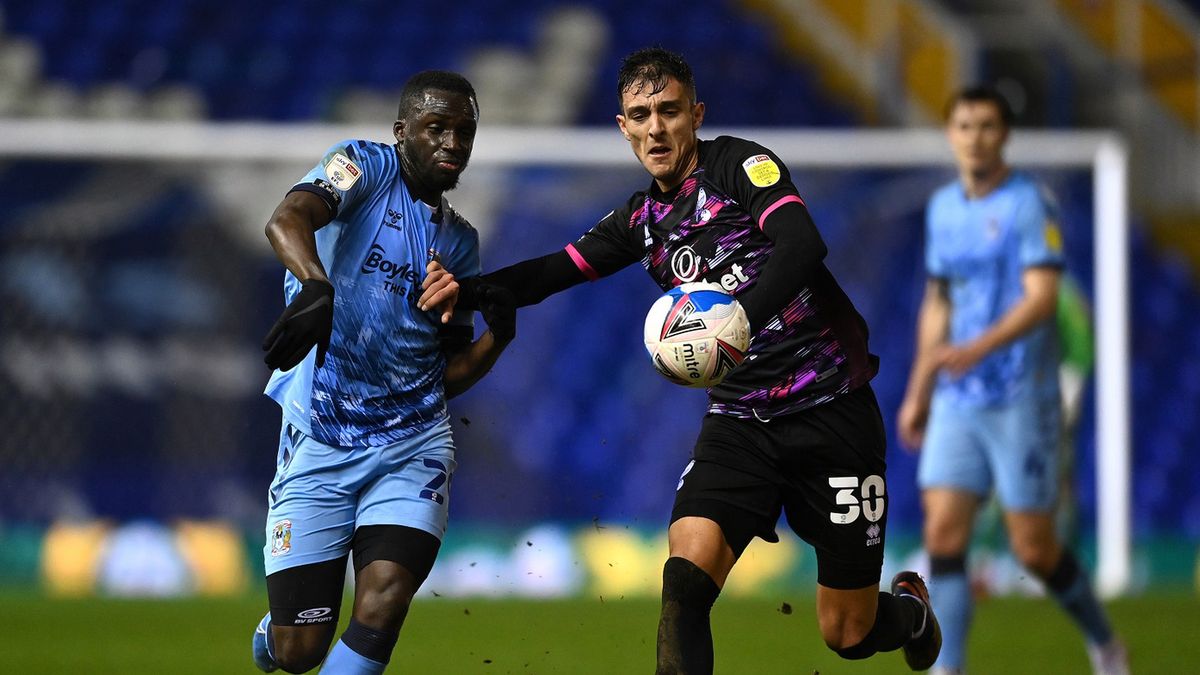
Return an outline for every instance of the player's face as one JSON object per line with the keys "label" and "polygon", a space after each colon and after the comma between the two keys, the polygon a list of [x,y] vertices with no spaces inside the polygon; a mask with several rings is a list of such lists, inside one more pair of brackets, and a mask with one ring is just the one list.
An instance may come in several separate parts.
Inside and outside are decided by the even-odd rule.
{"label": "player's face", "polygon": [[418,198],[429,201],[439,198],[441,193],[455,187],[470,158],[477,129],[478,109],[473,97],[435,89],[426,91],[420,104],[411,108],[405,117],[394,124],[394,133],[400,148],[403,166]]}
{"label": "player's face", "polygon": [[1007,127],[997,106],[990,101],[961,101],[952,109],[947,126],[949,142],[960,170],[982,178],[1004,168],[1002,151],[1007,138]]}
{"label": "player's face", "polygon": [[651,93],[652,87],[644,83],[628,88],[622,95],[622,114],[617,116],[618,125],[641,163],[654,178],[660,189],[669,190],[679,185],[696,167],[698,159],[698,141],[696,133],[703,121],[704,103],[692,103],[688,90],[676,80],[671,79],[662,91]]}

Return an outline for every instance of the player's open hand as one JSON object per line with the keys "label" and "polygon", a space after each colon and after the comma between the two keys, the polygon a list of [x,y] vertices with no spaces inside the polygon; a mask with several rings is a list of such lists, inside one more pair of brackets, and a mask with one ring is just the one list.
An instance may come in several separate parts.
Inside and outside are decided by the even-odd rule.
{"label": "player's open hand", "polygon": [[503,344],[507,344],[515,338],[516,328],[516,312],[517,306],[515,298],[511,291],[504,287],[486,283],[480,283],[476,289],[479,305],[479,310],[487,324],[496,342]]}
{"label": "player's open hand", "polygon": [[428,262],[426,276],[422,282],[423,291],[417,302],[419,309],[423,311],[435,309],[441,312],[440,322],[445,323],[450,321],[458,298],[460,287],[454,275],[444,268],[437,260]]}
{"label": "player's open hand", "polygon": [[285,309],[263,340],[262,349],[267,352],[263,360],[271,369],[289,370],[302,361],[313,347],[317,346],[316,367],[322,367],[329,343],[333,324],[333,309],[334,287],[326,281],[310,279],[302,282],[302,289]]}

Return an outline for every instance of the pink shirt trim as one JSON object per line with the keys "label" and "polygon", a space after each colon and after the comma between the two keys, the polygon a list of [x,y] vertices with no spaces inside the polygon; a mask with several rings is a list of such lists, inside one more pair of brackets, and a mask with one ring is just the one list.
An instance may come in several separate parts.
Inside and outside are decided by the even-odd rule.
{"label": "pink shirt trim", "polygon": [[566,251],[579,270],[591,281],[599,280],[599,275],[588,263],[573,245],[569,243],[566,247]]}
{"label": "pink shirt trim", "polygon": [[763,228],[765,221],[770,214],[778,208],[786,203],[793,202],[799,203],[803,206],[805,205],[804,201],[799,196],[793,195],[789,195],[781,198],[766,209],[761,216],[758,223],[761,229]]}

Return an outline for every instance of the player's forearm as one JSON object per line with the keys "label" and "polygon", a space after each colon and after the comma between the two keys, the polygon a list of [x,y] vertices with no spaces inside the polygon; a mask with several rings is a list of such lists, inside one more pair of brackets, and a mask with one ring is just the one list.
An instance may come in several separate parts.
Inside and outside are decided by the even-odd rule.
{"label": "player's forearm", "polygon": [[1033,297],[1026,295],[997,321],[974,340],[982,352],[989,354],[1021,337],[1054,316],[1055,305],[1052,298],[1040,297]]}
{"label": "player's forearm", "polygon": [[[533,305],[556,293],[583,282],[586,278],[564,250],[523,261],[481,276],[478,281],[506,288],[513,294],[518,307]],[[472,309],[479,307],[472,289],[465,286],[459,297],[459,305]]]}
{"label": "player's forearm", "polygon": [[935,357],[937,350],[947,340],[950,310],[948,300],[943,296],[942,289],[938,287],[939,281],[931,281],[918,313],[915,356],[910,375],[906,396],[915,400],[927,400],[931,397],[938,366]]}
{"label": "player's forearm", "polygon": [[986,330],[973,341],[975,347],[984,354],[989,354],[1026,334],[1042,323],[1054,317],[1057,308],[1058,286],[1060,271],[1052,267],[1036,267],[1026,269],[1022,276],[1023,297]]}
{"label": "player's forearm", "polygon": [[444,384],[447,397],[452,398],[465,392],[486,375],[492,368],[507,345],[496,341],[491,331],[487,331],[468,347],[447,357],[447,366],[444,376]]}

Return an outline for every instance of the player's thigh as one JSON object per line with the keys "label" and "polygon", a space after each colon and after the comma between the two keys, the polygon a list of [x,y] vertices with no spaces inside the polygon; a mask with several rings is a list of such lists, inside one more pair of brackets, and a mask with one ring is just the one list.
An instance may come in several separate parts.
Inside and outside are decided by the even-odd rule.
{"label": "player's thigh", "polygon": [[270,489],[264,553],[265,572],[269,575],[281,570],[345,557],[349,552],[354,530],[359,489],[368,475],[372,464],[371,449],[334,447],[317,442],[286,423],[281,434],[276,474]]}
{"label": "player's thigh", "polygon": [[972,493],[982,498],[990,493],[992,482],[992,473],[985,447],[980,437],[980,427],[985,421],[984,414],[975,409],[954,406],[941,397],[934,396],[928,425],[918,464],[917,479],[918,485],[922,490],[933,488],[953,489]]}
{"label": "player's thigh", "polygon": [[424,531],[441,540],[446,531],[452,479],[457,466],[452,435],[448,420],[444,420],[430,428],[398,442],[380,449],[380,464],[377,475],[364,486],[359,496],[356,520],[358,526],[397,525]]}
{"label": "player's thigh", "polygon": [[[778,542],[775,528],[782,506],[777,469],[764,453],[769,449],[770,437],[765,424],[756,420],[745,420],[723,415],[710,414],[705,416],[693,453],[678,482],[671,517],[671,528],[675,531],[673,552],[681,552],[688,546],[696,557],[711,557],[719,569],[722,550],[705,524],[714,522],[735,560],[756,535],[768,542]],[[687,520],[677,528],[676,524]]]}
{"label": "player's thigh", "polygon": [[282,569],[267,576],[267,590],[277,654],[289,661],[307,661],[322,656],[328,648],[337,625],[348,558],[344,556],[336,559]]}
{"label": "player's thigh", "polygon": [[1057,400],[1040,401],[1034,397],[1023,397],[990,413],[985,429],[987,449],[995,476],[997,498],[1005,511],[1051,512],[1056,505],[1058,485],[1058,456],[1061,433],[1061,410]]}
{"label": "player's thigh", "polygon": [[864,386],[848,394],[806,411],[774,420],[784,459],[781,463],[787,483],[783,505],[789,524],[798,535],[815,548],[818,565],[818,583],[830,589],[853,590],[878,584],[881,571],[887,520],[886,437],[878,407],[870,388]]}

